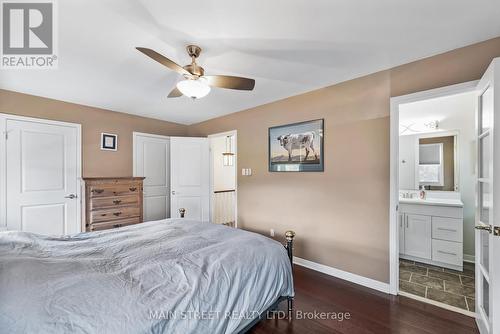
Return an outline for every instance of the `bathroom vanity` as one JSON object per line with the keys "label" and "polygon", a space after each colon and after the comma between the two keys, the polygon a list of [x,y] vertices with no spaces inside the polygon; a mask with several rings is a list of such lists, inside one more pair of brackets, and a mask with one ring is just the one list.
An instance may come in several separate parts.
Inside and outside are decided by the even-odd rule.
{"label": "bathroom vanity", "polygon": [[458,193],[454,193],[459,196],[445,198],[434,197],[425,199],[414,198],[399,198],[399,248],[400,258],[416,261],[461,271],[463,270],[463,204]]}

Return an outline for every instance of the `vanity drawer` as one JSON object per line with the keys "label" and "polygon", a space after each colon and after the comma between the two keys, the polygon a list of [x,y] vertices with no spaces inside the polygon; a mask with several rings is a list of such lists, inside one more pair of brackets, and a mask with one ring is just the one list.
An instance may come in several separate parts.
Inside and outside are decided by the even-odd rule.
{"label": "vanity drawer", "polygon": [[463,266],[463,244],[456,242],[432,239],[432,260],[457,266]]}
{"label": "vanity drawer", "polygon": [[463,223],[462,219],[449,218],[441,217],[432,217],[432,238],[435,239],[458,242],[463,242]]}

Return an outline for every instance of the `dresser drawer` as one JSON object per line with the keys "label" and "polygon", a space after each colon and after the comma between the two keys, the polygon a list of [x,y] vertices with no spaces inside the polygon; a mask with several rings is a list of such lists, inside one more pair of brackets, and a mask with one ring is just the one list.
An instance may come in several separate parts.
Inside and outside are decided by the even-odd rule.
{"label": "dresser drawer", "polygon": [[138,217],[140,214],[140,209],[137,205],[136,207],[128,207],[108,209],[104,209],[93,211],[91,211],[90,223],[92,224],[97,222],[101,222],[120,219],[132,217]]}
{"label": "dresser drawer", "polygon": [[121,184],[111,185],[105,184],[107,185],[93,185],[89,187],[89,197],[92,198],[101,197],[120,196],[136,194],[140,192],[141,184]]}
{"label": "dresser drawer", "polygon": [[100,197],[92,198],[90,202],[90,210],[93,210],[105,208],[111,208],[119,206],[124,206],[124,205],[128,206],[139,205],[139,195],[128,195],[126,196]]}
{"label": "dresser drawer", "polygon": [[110,222],[98,223],[91,224],[88,229],[90,231],[95,231],[111,229],[126,226],[140,223],[141,221],[139,217],[135,217],[135,218],[122,219]]}
{"label": "dresser drawer", "polygon": [[456,242],[432,239],[432,260],[449,264],[457,266],[463,266],[463,244]]}
{"label": "dresser drawer", "polygon": [[463,243],[463,223],[462,219],[449,218],[439,217],[432,217],[432,238],[435,239],[458,242]]}

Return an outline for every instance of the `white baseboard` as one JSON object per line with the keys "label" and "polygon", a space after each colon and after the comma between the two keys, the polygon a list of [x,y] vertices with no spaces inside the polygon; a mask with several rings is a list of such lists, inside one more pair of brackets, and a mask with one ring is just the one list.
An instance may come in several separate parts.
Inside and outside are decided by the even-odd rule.
{"label": "white baseboard", "polygon": [[474,255],[464,254],[463,255],[463,260],[464,262],[475,263],[475,257]]}
{"label": "white baseboard", "polygon": [[362,276],[348,272],[328,266],[294,256],[293,260],[294,264],[296,264],[316,271],[321,272],[334,277],[367,287],[376,290],[386,293],[389,293],[390,289],[390,284],[382,282]]}

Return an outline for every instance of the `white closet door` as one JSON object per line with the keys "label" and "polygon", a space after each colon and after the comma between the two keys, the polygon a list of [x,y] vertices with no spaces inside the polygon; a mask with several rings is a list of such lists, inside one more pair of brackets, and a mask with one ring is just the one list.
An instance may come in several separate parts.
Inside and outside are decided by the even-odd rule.
{"label": "white closet door", "polygon": [[78,201],[79,187],[78,129],[75,127],[44,123],[35,121],[7,119],[5,121],[5,129],[7,133],[6,146],[6,215],[7,229],[54,235],[68,234],[80,232],[79,209]]}
{"label": "white closet door", "polygon": [[169,138],[160,136],[143,134],[134,134],[134,148],[135,152],[134,167],[134,176],[141,176],[145,177],[143,185],[144,191],[144,199],[143,217],[144,221],[151,221],[164,219],[170,217],[169,178]]}
{"label": "white closet door", "polygon": [[179,217],[179,209],[182,208],[186,209],[186,218],[202,221],[209,221],[209,162],[209,147],[208,138],[176,137],[171,137],[171,214],[172,218]]}

